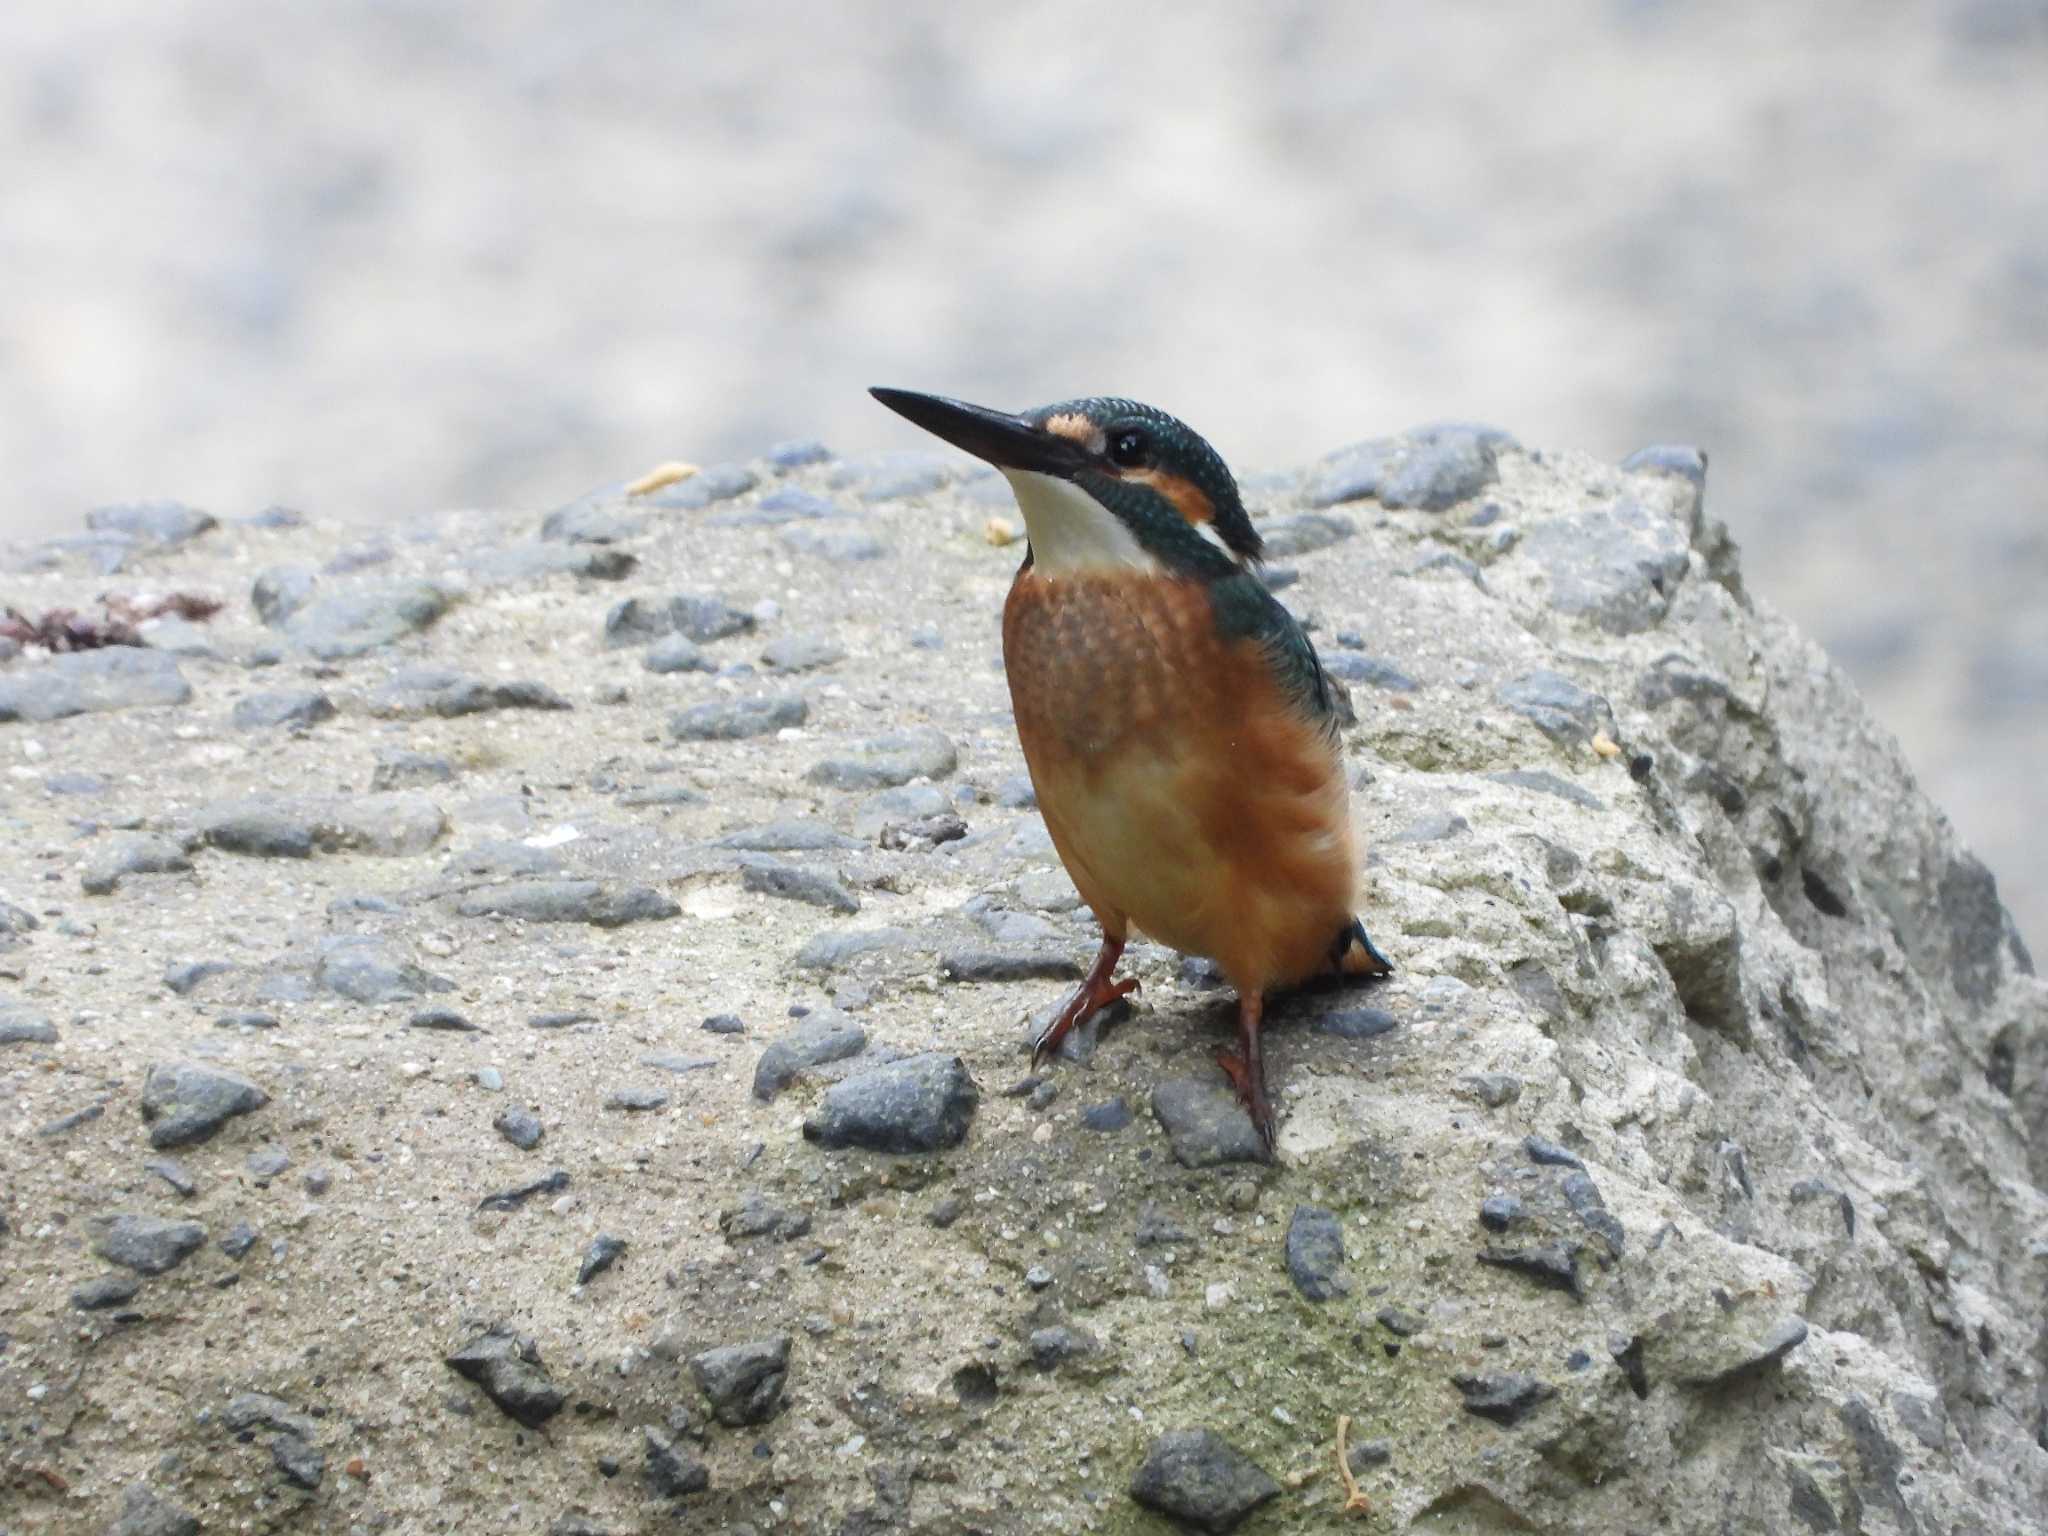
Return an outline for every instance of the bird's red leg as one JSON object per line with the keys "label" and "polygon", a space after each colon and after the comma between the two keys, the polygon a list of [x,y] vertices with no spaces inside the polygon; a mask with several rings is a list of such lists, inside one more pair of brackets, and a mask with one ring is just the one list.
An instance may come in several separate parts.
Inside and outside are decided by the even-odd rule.
{"label": "bird's red leg", "polygon": [[1140,982],[1134,978],[1115,983],[1111,978],[1125,947],[1125,940],[1105,935],[1101,947],[1090,971],[1077,990],[1034,1043],[1032,1063],[1035,1070],[1045,1058],[1055,1053],[1069,1032],[1096,1012],[1140,988]]}
{"label": "bird's red leg", "polygon": [[1267,1098],[1260,1036],[1263,1008],[1263,996],[1255,991],[1241,991],[1239,1002],[1239,1047],[1237,1051],[1221,1051],[1216,1056],[1219,1065],[1230,1079],[1264,1145],[1269,1158],[1274,1150],[1276,1135],[1271,1108]]}

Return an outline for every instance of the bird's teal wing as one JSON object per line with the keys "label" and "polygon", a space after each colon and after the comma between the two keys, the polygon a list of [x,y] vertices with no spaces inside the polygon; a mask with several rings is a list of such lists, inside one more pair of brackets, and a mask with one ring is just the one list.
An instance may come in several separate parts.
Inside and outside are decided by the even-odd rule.
{"label": "bird's teal wing", "polygon": [[1340,726],[1337,702],[1310,639],[1294,617],[1251,571],[1240,571],[1209,585],[1219,631],[1230,637],[1256,640],[1263,647],[1274,678],[1284,693],[1315,723],[1333,734]]}

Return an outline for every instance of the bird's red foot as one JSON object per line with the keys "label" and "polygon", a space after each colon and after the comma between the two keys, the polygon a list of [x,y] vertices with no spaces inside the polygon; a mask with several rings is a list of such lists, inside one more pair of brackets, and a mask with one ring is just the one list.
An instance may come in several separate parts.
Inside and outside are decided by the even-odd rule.
{"label": "bird's red foot", "polygon": [[1074,994],[1036,1039],[1033,1046],[1032,1065],[1035,1071],[1046,1058],[1054,1054],[1071,1031],[1098,1011],[1141,989],[1136,977],[1117,982],[1111,979],[1124,947],[1122,942],[1105,940],[1088,975]]}
{"label": "bird's red foot", "polygon": [[1249,1064],[1244,1055],[1237,1051],[1225,1050],[1216,1053],[1215,1059],[1233,1085],[1238,1101],[1243,1105],[1264,1146],[1268,1159],[1272,1158],[1276,1143],[1276,1130],[1271,1107],[1266,1094],[1262,1065]]}

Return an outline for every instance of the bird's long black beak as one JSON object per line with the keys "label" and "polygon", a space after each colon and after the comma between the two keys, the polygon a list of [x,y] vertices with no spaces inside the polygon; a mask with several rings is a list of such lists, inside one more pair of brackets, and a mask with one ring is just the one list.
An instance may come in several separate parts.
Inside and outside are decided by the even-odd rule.
{"label": "bird's long black beak", "polygon": [[1069,477],[1089,461],[1082,449],[1070,439],[1032,423],[1029,419],[942,397],[894,388],[876,387],[869,391],[879,402],[947,442],[1002,469],[1027,471]]}

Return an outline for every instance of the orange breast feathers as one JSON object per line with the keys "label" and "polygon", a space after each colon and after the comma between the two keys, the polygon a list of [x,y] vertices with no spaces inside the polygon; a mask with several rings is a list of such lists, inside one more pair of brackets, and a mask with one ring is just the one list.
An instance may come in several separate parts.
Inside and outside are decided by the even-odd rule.
{"label": "orange breast feathers", "polygon": [[1354,911],[1357,859],[1339,748],[1281,687],[1259,641],[1219,637],[1202,584],[1135,570],[1044,577],[1029,569],[1020,573],[1004,610],[1004,653],[1018,731],[1048,830],[1078,890],[1113,937],[1134,925],[1171,947],[1216,958],[1235,986],[1256,990],[1304,978],[1326,967],[1330,944]]}

